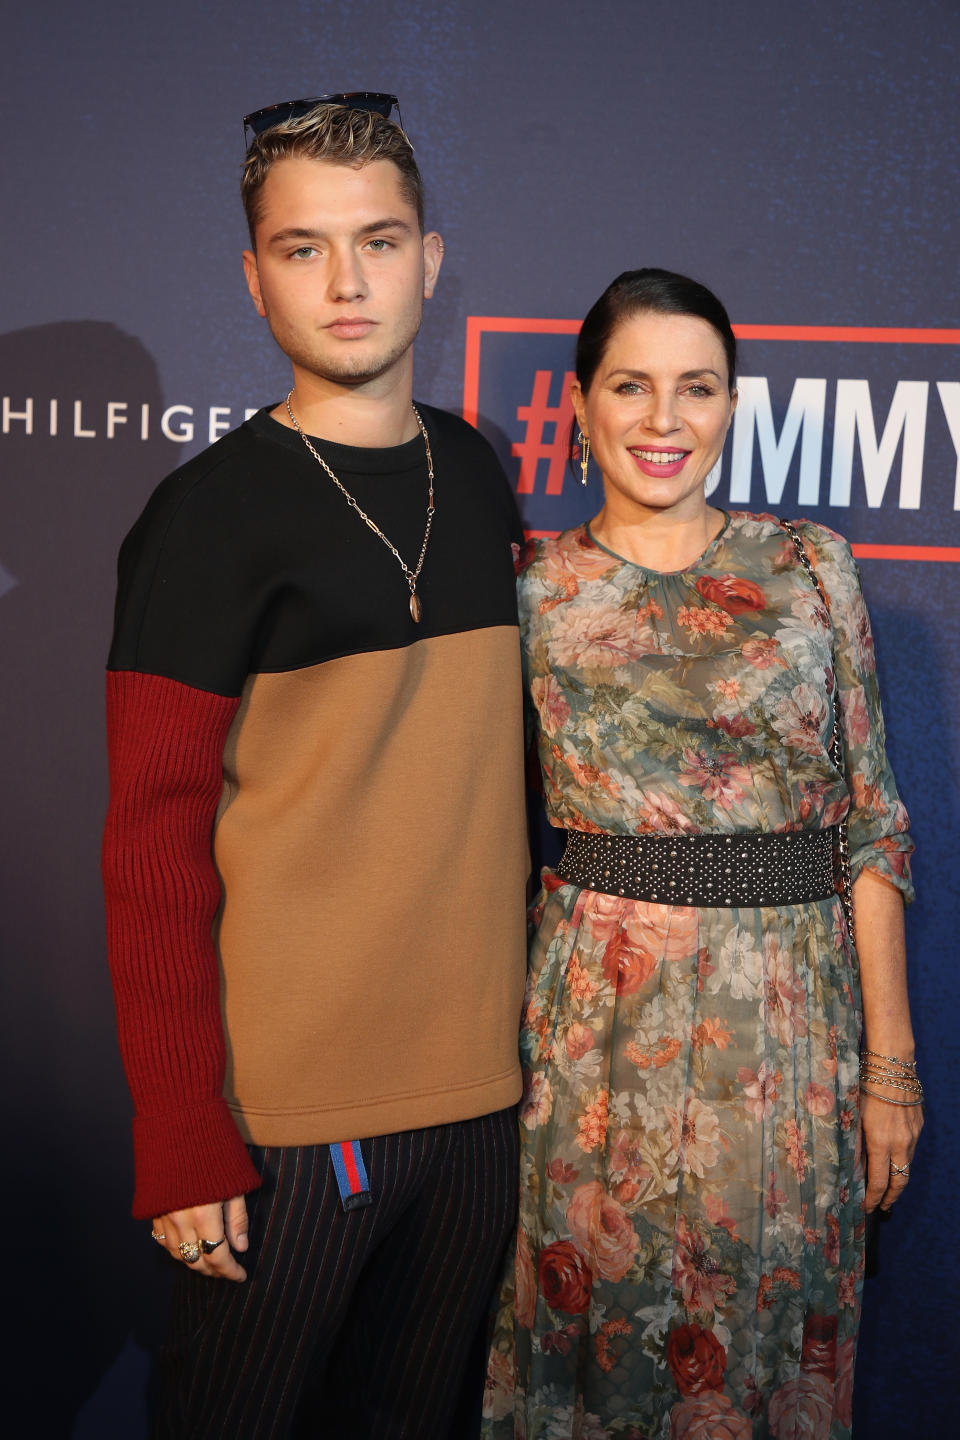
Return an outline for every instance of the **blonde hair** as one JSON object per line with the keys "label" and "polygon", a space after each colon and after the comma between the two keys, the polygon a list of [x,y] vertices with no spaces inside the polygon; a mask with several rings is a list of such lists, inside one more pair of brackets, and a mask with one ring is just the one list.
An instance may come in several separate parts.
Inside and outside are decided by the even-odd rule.
{"label": "blonde hair", "polygon": [[242,174],[241,192],[251,243],[255,247],[255,233],[261,210],[260,199],[262,188],[271,167],[276,161],[286,158],[318,159],[359,168],[376,160],[389,160],[398,168],[403,195],[416,209],[421,233],[424,225],[423,182],[409,141],[401,128],[374,111],[352,109],[336,104],[320,104],[306,114],[271,127],[254,137],[247,153]]}

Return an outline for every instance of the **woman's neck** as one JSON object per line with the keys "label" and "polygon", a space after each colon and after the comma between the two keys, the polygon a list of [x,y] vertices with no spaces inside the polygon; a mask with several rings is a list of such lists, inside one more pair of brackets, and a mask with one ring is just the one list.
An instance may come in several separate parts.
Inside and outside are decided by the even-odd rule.
{"label": "woman's neck", "polygon": [[726,519],[724,511],[705,505],[688,516],[678,516],[675,512],[654,510],[625,516],[606,503],[590,524],[591,534],[606,548],[642,567],[667,572],[683,570],[699,558],[724,527]]}

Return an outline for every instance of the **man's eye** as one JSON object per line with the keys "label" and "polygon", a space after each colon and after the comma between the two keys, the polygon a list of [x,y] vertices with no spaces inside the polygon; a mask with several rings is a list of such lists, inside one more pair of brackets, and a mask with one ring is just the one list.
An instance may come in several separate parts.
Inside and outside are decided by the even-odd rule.
{"label": "man's eye", "polygon": [[292,258],[299,259],[305,259],[309,258],[316,253],[315,247],[308,245],[304,245],[292,252]]}
{"label": "man's eye", "polygon": [[383,238],[374,238],[368,242],[369,248],[380,254],[390,248],[390,242]]}

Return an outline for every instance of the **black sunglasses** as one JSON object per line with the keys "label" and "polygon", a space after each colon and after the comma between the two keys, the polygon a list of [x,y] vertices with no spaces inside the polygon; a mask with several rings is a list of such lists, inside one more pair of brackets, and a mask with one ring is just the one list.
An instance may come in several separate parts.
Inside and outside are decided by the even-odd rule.
{"label": "black sunglasses", "polygon": [[377,92],[343,92],[281,102],[250,113],[243,118],[245,144],[249,147],[255,137],[272,127],[303,116],[320,104],[338,105],[351,110],[373,111],[388,119],[395,107],[401,131],[403,126],[398,99],[395,95]]}

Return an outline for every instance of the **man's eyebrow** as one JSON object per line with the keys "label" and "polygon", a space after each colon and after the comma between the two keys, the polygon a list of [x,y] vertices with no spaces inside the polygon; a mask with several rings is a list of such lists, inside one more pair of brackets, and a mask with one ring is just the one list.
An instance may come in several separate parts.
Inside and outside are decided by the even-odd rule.
{"label": "man's eyebrow", "polygon": [[[268,244],[272,245],[288,243],[293,240],[301,241],[322,240],[328,238],[328,231],[315,227],[285,227],[269,237]],[[354,233],[360,238],[387,230],[401,231],[407,234],[412,234],[412,226],[403,218],[388,216],[364,225]]]}
{"label": "man's eyebrow", "polygon": [[399,230],[409,234],[413,232],[413,228],[408,221],[398,217],[387,217],[362,227],[356,234],[361,235],[367,235],[387,229]]}

